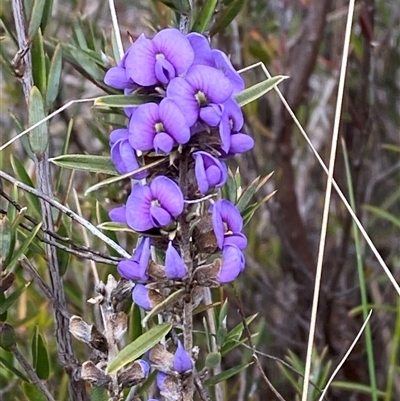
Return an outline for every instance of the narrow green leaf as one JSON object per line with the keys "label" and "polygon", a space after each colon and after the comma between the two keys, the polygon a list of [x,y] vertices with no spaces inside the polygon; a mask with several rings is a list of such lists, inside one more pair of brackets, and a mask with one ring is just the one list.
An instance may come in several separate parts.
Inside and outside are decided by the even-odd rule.
{"label": "narrow green leaf", "polygon": [[71,59],[81,68],[94,79],[102,82],[104,77],[104,73],[102,69],[97,65],[98,61],[96,58],[89,54],[89,52],[76,47],[69,44],[62,43],[61,45],[64,55]]}
{"label": "narrow green leaf", "polygon": [[73,21],[74,33],[78,44],[82,50],[87,50],[90,48],[88,48],[84,32],[83,32],[81,24],[81,21],[74,19]]}
{"label": "narrow green leaf", "polygon": [[[74,120],[71,118],[68,124],[67,131],[64,140],[63,148],[61,154],[67,154],[68,152],[71,136]],[[62,183],[63,183],[64,174],[64,169],[65,168],[61,167],[55,187],[55,193],[58,193]]]}
{"label": "narrow green leaf", "polygon": [[102,187],[110,184],[131,177],[133,173],[134,174],[147,170],[160,164],[164,162],[166,160],[163,158],[161,158],[156,161],[133,171],[122,175],[117,175],[119,176],[109,178],[94,185],[90,187],[86,190],[84,194],[85,196],[91,192],[92,192]]}
{"label": "narrow green leaf", "polygon": [[50,159],[50,161],[58,166],[75,170],[82,170],[91,172],[96,173],[102,173],[116,176],[118,174],[109,156],[86,155],[80,154],[66,154]]}
{"label": "narrow green leaf", "polygon": [[46,0],[45,3],[44,9],[42,14],[42,18],[41,25],[40,25],[42,33],[44,33],[49,20],[50,20],[52,13],[53,4],[53,0]]}
{"label": "narrow green leaf", "polygon": [[39,332],[38,326],[35,326],[34,334],[32,340],[32,350],[33,366],[38,376],[42,380],[47,380],[49,376],[50,370],[49,358],[47,348],[41,335]]}
{"label": "narrow green leaf", "polygon": [[256,177],[252,182],[241,195],[236,205],[236,206],[240,212],[244,210],[248,205],[252,199],[257,190],[260,178],[261,177]]}
{"label": "narrow green leaf", "polygon": [[114,359],[112,359],[106,371],[111,374],[116,372],[123,367],[129,363],[133,361],[142,355],[164,338],[166,334],[170,331],[172,327],[172,323],[163,323],[153,327],[134,341],[129,344],[118,353]]}
{"label": "narrow green leaf", "polygon": [[58,44],[55,50],[51,61],[48,78],[48,82],[46,96],[46,104],[48,107],[51,106],[56,99],[58,95],[60,86],[60,82],[62,67],[62,53],[61,46],[62,45]]}
{"label": "narrow green leaf", "polygon": [[35,238],[42,225],[42,222],[41,222],[27,235],[26,240],[20,245],[19,249],[15,252],[14,253],[11,260],[10,261],[7,265],[8,266],[13,266],[25,253],[31,243]]}
{"label": "narrow green leaf", "polygon": [[395,226],[400,229],[400,219],[394,215],[378,207],[370,205],[364,205],[363,208],[376,215],[384,219],[389,221]]}
{"label": "narrow green leaf", "polygon": [[289,77],[283,76],[276,76],[269,79],[263,81],[243,90],[243,91],[235,96],[235,98],[239,105],[242,107],[251,102],[259,98],[268,92],[284,80]]}
{"label": "narrow green leaf", "polygon": [[214,386],[219,383],[225,381],[229,378],[239,373],[245,369],[253,363],[253,362],[245,364],[241,364],[209,378],[209,379],[205,381],[204,385],[209,387],[210,386]]}
{"label": "narrow green leaf", "polygon": [[205,365],[207,367],[211,369],[215,367],[221,363],[221,354],[218,352],[211,352],[206,356]]}
{"label": "narrow green leaf", "polygon": [[47,401],[47,399],[43,393],[34,385],[29,383],[24,382],[23,385],[23,390],[27,400],[32,401]]}
{"label": "narrow green leaf", "polygon": [[[331,387],[339,389],[351,391],[352,393],[356,392],[363,393],[370,395],[372,391],[372,389],[370,386],[361,384],[360,383],[350,382],[336,381],[331,382]],[[378,390],[377,391],[377,395],[381,396],[381,397],[385,395],[385,392]]]}
{"label": "narrow green leaf", "polygon": [[[43,99],[39,89],[34,85],[30,93],[29,108],[29,125],[31,126],[37,123],[45,118]],[[48,143],[48,126],[47,121],[32,130],[29,134],[29,140],[30,146],[33,152],[39,156],[39,155],[43,154],[47,147]]]}
{"label": "narrow green leaf", "polygon": [[[241,336],[244,329],[244,326],[243,321],[236,326],[227,334],[226,341],[237,340],[239,340]],[[257,313],[250,316],[245,319],[246,325],[249,326],[253,320],[257,317],[258,313]]]}
{"label": "narrow green leaf", "polygon": [[190,10],[190,3],[186,0],[160,0],[160,2],[164,4],[168,7],[177,12],[184,15],[188,14]]}
{"label": "narrow green leaf", "polygon": [[33,39],[31,55],[32,55],[32,70],[34,85],[39,89],[40,93],[44,96],[46,92],[47,82],[47,72],[46,59],[44,49],[43,37],[40,29],[39,29]]}
{"label": "narrow green leaf", "polygon": [[4,259],[6,259],[7,256],[10,250],[11,240],[11,226],[7,216],[2,217],[4,218],[0,218],[0,265]]}
{"label": "narrow green leaf", "polygon": [[134,303],[132,305],[131,312],[130,327],[129,334],[129,338],[131,342],[135,340],[140,337],[143,333],[143,329],[141,323],[141,311],[139,306]]}
{"label": "narrow green leaf", "polygon": [[[102,202],[96,201],[96,215],[98,224],[102,224],[107,222],[111,223],[110,219],[109,214],[106,210],[102,205]],[[113,240],[114,242],[118,243],[118,239],[116,233],[112,230],[108,230],[107,236]],[[118,252],[114,249],[111,247],[107,245],[108,250],[111,256],[116,256],[116,257],[120,256]],[[123,228],[127,228],[126,224]]]}
{"label": "narrow green leaf", "polygon": [[107,221],[97,225],[97,228],[103,230],[103,231],[120,232],[127,232],[134,233],[134,231],[128,227],[127,226],[126,224],[113,222],[111,221]]}
{"label": "narrow green leaf", "polygon": [[44,9],[46,4],[46,0],[34,0],[29,26],[28,33],[29,38],[33,38],[34,36],[37,32],[41,24],[43,16]]}
{"label": "narrow green leaf", "polygon": [[[5,322],[7,320],[7,316],[8,314],[6,310],[4,313],[0,314],[0,322]],[[2,291],[0,291],[0,305],[4,303],[6,299],[5,293]]]}
{"label": "narrow green leaf", "polygon": [[211,37],[220,32],[228,26],[239,13],[245,3],[245,0],[233,0],[229,6],[225,8],[217,18],[217,19],[213,25],[210,30],[210,35]]}
{"label": "narrow green leaf", "polygon": [[18,377],[22,380],[26,382],[29,382],[28,378],[21,372],[17,369],[7,360],[0,356],[0,363],[8,370],[16,376]]}
{"label": "narrow green leaf", "polygon": [[131,95],[112,95],[102,96],[95,99],[94,106],[97,107],[122,107],[137,106],[145,103],[154,102],[160,102],[161,98],[154,96],[145,95],[137,94]]}
{"label": "narrow green leaf", "polygon": [[107,390],[96,386],[93,386],[91,390],[90,397],[90,401],[109,401],[108,393]]}
{"label": "narrow green leaf", "polygon": [[5,301],[0,304],[0,315],[7,311],[11,306],[19,297],[28,287],[30,284],[30,282],[27,282],[27,283],[21,286],[14,291],[11,295],[7,297]]}
{"label": "narrow green leaf", "polygon": [[203,33],[206,29],[215,11],[216,6],[218,2],[218,0],[206,0],[205,4],[203,6],[198,14],[194,23],[192,27],[192,32],[196,32]]}

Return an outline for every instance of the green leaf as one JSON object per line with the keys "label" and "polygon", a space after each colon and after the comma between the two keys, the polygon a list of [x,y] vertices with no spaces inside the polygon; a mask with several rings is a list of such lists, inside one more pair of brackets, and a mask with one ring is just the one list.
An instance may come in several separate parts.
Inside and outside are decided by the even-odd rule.
{"label": "green leaf", "polygon": [[137,304],[133,303],[132,305],[130,317],[131,316],[130,322],[129,337],[129,338],[131,342],[135,340],[141,336],[143,332],[143,331],[141,323],[141,312],[140,308]]}
{"label": "green leaf", "polygon": [[23,390],[25,395],[29,401],[47,401],[47,399],[43,393],[34,385],[29,383],[24,382],[23,385]]}
{"label": "green leaf", "polygon": [[214,386],[219,383],[225,381],[229,378],[239,373],[245,369],[253,363],[253,362],[245,364],[241,364],[209,378],[209,379],[205,381],[204,385],[207,386]]}
{"label": "green leaf", "polygon": [[223,10],[213,25],[210,30],[210,35],[211,37],[220,32],[228,26],[239,13],[244,5],[246,0],[235,0],[230,3],[230,5]]}
{"label": "green leaf", "polygon": [[[59,272],[60,276],[64,276],[69,266],[71,258],[71,253],[70,253],[59,248],[57,248],[56,250],[57,256],[57,258],[59,262]],[[67,228],[66,223],[65,225],[65,220],[62,219],[57,234],[63,237],[70,238],[71,238],[71,235]]]}
{"label": "green leaf", "polygon": [[185,15],[189,13],[191,8],[190,9],[190,4],[188,0],[160,0],[160,2],[166,5],[166,6],[179,13]]}
{"label": "green leaf", "polygon": [[44,9],[42,14],[41,29],[42,33],[46,32],[45,31],[45,29],[52,15],[53,0],[46,0],[45,3]]}
{"label": "green leaf", "polygon": [[11,240],[11,226],[7,216],[4,216],[4,217],[0,219],[0,265],[2,262],[4,258],[5,260],[10,250]]}
{"label": "green leaf", "polygon": [[21,286],[14,291],[5,301],[0,304],[0,315],[7,311],[11,306],[19,297],[28,287],[30,284],[30,282],[27,282],[27,283]]}
{"label": "green leaf", "polygon": [[218,352],[214,352],[210,353],[206,356],[205,365],[207,367],[211,369],[215,367],[221,363],[221,354]]}
{"label": "green leaf", "polygon": [[235,96],[235,98],[239,105],[242,107],[251,102],[259,98],[268,92],[284,80],[289,77],[283,76],[276,76],[269,79],[267,79],[250,87],[245,89],[240,93]]}
{"label": "green leaf", "polygon": [[102,82],[104,77],[104,73],[102,69],[97,65],[98,61],[95,57],[87,52],[81,49],[69,44],[61,43],[62,50],[64,55],[74,62],[75,62],[77,66],[81,68],[94,79]]}
{"label": "green leaf", "polygon": [[94,185],[90,187],[86,190],[84,194],[85,196],[91,192],[100,188],[104,186],[131,177],[133,173],[134,174],[147,170],[160,164],[164,162],[166,160],[163,158],[161,158],[156,161],[148,164],[133,171],[128,173],[109,178]]}
{"label": "green leaf", "polygon": [[46,346],[37,326],[35,326],[34,334],[32,340],[32,350],[33,366],[38,376],[41,380],[45,380],[49,379],[50,367],[49,357]]}
{"label": "green leaf", "polygon": [[129,363],[135,360],[146,352],[165,337],[166,334],[170,331],[172,327],[172,323],[163,323],[153,327],[148,331],[129,344],[118,353],[114,359],[112,359],[107,369],[107,373],[111,374],[116,372],[122,368]]}
{"label": "green leaf", "polygon": [[50,161],[58,166],[75,170],[82,170],[91,172],[96,173],[102,173],[116,176],[118,174],[109,156],[86,155],[80,154],[66,154],[50,159]]}
{"label": "green leaf", "polygon": [[96,386],[93,386],[91,390],[90,397],[90,401],[109,401],[108,393],[107,390]]}
{"label": "green leaf", "polygon": [[48,82],[46,96],[46,104],[48,107],[51,106],[56,99],[58,95],[60,86],[60,80],[62,68],[62,53],[61,46],[62,45],[58,44],[55,49],[51,62],[48,77]]}
{"label": "green leaf", "polygon": [[10,261],[7,265],[8,266],[13,266],[25,253],[31,243],[35,238],[42,225],[42,221],[27,235],[25,240],[20,246],[17,251],[14,252],[12,257]]}
{"label": "green leaf", "polygon": [[255,193],[258,187],[260,177],[256,177],[241,195],[236,205],[236,206],[241,213],[246,207],[247,207]]}
{"label": "green leaf", "polygon": [[105,231],[120,232],[127,232],[134,233],[136,232],[129,228],[126,224],[113,222],[111,221],[107,221],[97,225],[97,228]]}
{"label": "green leaf", "polygon": [[42,34],[40,29],[39,29],[33,39],[32,44],[32,49],[31,53],[32,57],[32,72],[34,84],[39,90],[43,97],[46,92],[47,82],[47,68],[46,64],[45,57],[44,47]]}
{"label": "green leaf", "polygon": [[[372,391],[371,387],[369,386],[353,382],[333,381],[330,386],[339,389],[351,391],[352,393],[356,392],[363,393],[370,395]],[[385,392],[377,390],[377,395],[381,396],[381,397],[385,395]]]}
{"label": "green leaf", "polygon": [[196,32],[203,33],[206,29],[215,11],[216,6],[218,2],[218,0],[206,0],[205,4],[202,7],[196,18],[196,19],[192,27],[192,32]]}
{"label": "green leaf", "polygon": [[398,228],[400,228],[400,219],[394,215],[378,207],[370,205],[364,205],[363,208],[376,215],[384,219],[389,221]]}
{"label": "green leaf", "polygon": [[29,25],[28,34],[29,38],[33,38],[34,36],[37,32],[41,24],[43,16],[44,9],[46,4],[46,0],[35,0],[33,4],[31,16]]}
{"label": "green leaf", "polygon": [[[228,341],[239,340],[242,335],[244,328],[244,326],[243,321],[236,326],[227,334],[226,341]],[[254,319],[255,319],[258,314],[259,313],[257,313],[250,316],[245,319],[246,325],[249,326]]]}
{"label": "green leaf", "polygon": [[151,102],[155,102],[159,103],[161,99],[160,97],[147,95],[137,94],[131,95],[112,95],[102,96],[95,99],[94,106],[97,107],[120,107],[137,106],[142,104]]}
{"label": "green leaf", "polygon": [[1,356],[0,357],[0,363],[8,370],[16,376],[20,378],[22,380],[26,382],[29,382],[28,378],[21,372],[17,369],[8,361]]}
{"label": "green leaf", "polygon": [[[29,143],[32,150],[35,153],[39,156],[44,153],[47,147],[48,143],[48,126],[47,121],[34,128],[29,134]],[[41,94],[39,90],[36,86],[33,86],[30,93],[29,106],[29,125],[31,126],[37,123],[45,118],[43,99]]]}
{"label": "green leaf", "polygon": [[[12,155],[10,160],[13,168],[14,172],[20,181],[27,185],[31,187],[36,187],[33,183],[24,166],[18,158]],[[41,208],[39,199],[35,195],[25,192],[24,196],[33,210],[37,215],[41,216]]]}

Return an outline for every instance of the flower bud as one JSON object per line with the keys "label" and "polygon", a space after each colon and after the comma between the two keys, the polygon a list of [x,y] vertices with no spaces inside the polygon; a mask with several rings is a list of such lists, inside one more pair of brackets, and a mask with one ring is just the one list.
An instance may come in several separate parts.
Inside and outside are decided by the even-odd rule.
{"label": "flower bud", "polygon": [[173,369],[174,359],[174,355],[166,350],[165,346],[161,344],[156,344],[148,353],[148,358],[151,363],[157,370],[165,372],[169,372]]}
{"label": "flower bud", "polygon": [[145,310],[148,311],[152,309],[164,300],[164,297],[156,291],[148,288],[144,285],[138,283],[133,290],[132,295],[133,301],[139,306]]}
{"label": "flower bud", "polygon": [[87,361],[82,364],[81,371],[81,375],[82,379],[94,385],[99,387],[106,388],[111,381],[111,377],[104,372],[103,370],[98,367],[91,361]]}
{"label": "flower bud", "polygon": [[118,373],[118,383],[124,388],[128,388],[136,385],[140,383],[145,380],[148,376],[150,370],[150,366],[146,361],[142,360],[136,360],[132,365],[123,371]]}
{"label": "flower bud", "polygon": [[193,366],[193,362],[192,362],[191,358],[180,341],[178,341],[178,346],[174,356],[173,367],[176,372],[180,373],[184,373],[192,370]]}
{"label": "flower bud", "polygon": [[7,351],[9,351],[15,346],[16,342],[16,338],[15,333],[13,327],[8,324],[0,322],[0,347]]}

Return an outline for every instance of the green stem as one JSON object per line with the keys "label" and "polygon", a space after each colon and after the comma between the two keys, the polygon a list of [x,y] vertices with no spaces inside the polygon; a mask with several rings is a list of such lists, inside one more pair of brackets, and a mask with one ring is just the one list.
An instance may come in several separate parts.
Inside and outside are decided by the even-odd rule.
{"label": "green stem", "polygon": [[[356,224],[353,219],[352,225],[356,252],[357,268],[360,286],[363,319],[366,320],[368,313],[368,302],[362,257],[362,253],[360,237],[358,232]],[[375,366],[370,322],[366,326],[365,333],[368,367],[370,381],[373,401],[378,401],[377,385],[376,383]],[[357,209],[354,194],[354,190],[352,182],[349,162],[347,150],[343,138],[341,140],[342,144],[344,161],[346,174],[347,183],[349,191],[349,196],[350,204],[353,210]]]}

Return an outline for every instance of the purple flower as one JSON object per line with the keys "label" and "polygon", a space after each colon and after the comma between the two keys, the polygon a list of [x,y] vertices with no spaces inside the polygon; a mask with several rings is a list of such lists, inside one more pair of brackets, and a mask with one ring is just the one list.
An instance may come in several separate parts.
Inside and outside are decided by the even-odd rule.
{"label": "purple flower", "polygon": [[243,153],[253,148],[255,143],[254,144],[254,139],[250,136],[246,134],[240,133],[233,133],[231,136],[230,147],[228,152],[225,156],[232,156],[236,154]]}
{"label": "purple flower", "polygon": [[220,161],[215,157],[203,151],[193,152],[193,156],[195,160],[195,173],[197,182],[201,193],[204,194],[211,188],[218,188],[224,185],[227,179],[227,170],[226,166],[224,162]]}
{"label": "purple flower", "polygon": [[191,370],[193,367],[193,363],[189,355],[180,341],[178,341],[178,346],[176,351],[174,355],[173,367],[176,372],[180,373],[184,373]]}
{"label": "purple flower", "polygon": [[152,103],[144,104],[138,107],[129,123],[129,132],[131,133],[129,140],[132,147],[137,150],[146,151],[154,149],[158,152],[161,151],[165,153],[169,153],[176,143],[183,144],[188,142],[190,138],[190,129],[183,114],[177,105],[173,100],[167,98],[162,100],[160,104]]}
{"label": "purple flower", "polygon": [[149,377],[148,376],[150,371],[150,365],[146,361],[142,359],[139,359],[134,362],[137,363],[138,363],[142,369],[145,378]]}
{"label": "purple flower", "polygon": [[228,153],[231,145],[231,136],[233,132],[239,131],[242,127],[244,123],[244,119],[242,111],[240,107],[236,101],[232,97],[224,103],[224,111],[219,125],[219,129],[221,140],[221,147],[224,152]]}
{"label": "purple flower", "polygon": [[196,122],[200,115],[201,108],[214,104],[220,104],[225,102],[231,95],[233,90],[229,80],[218,70],[212,67],[203,65],[195,65],[188,70],[185,78],[177,77],[171,81],[167,88],[167,96],[175,101],[185,116],[189,126],[193,126]]}
{"label": "purple flower", "polygon": [[140,232],[148,230],[155,227],[161,227],[169,224],[176,217],[182,213],[184,206],[183,196],[179,186],[169,178],[162,176],[154,178],[150,185],[145,185],[135,184],[130,195],[127,200],[126,207],[119,207],[111,211],[109,215],[112,220],[118,222],[125,223],[134,230]]}
{"label": "purple flower", "polygon": [[176,249],[173,246],[170,241],[166,252],[165,263],[165,273],[168,279],[182,279],[186,275],[187,271],[186,265]]}
{"label": "purple flower", "polygon": [[218,275],[216,279],[219,283],[223,284],[231,282],[236,279],[243,270],[245,266],[245,259],[243,254],[237,246],[233,244],[226,244],[223,248],[222,266]]}
{"label": "purple flower", "polygon": [[[141,167],[138,162],[135,151],[130,144],[128,139],[129,133],[127,129],[117,129],[110,133],[111,159],[116,169],[120,174],[124,174],[135,170]],[[143,171],[143,172],[131,175],[135,179],[140,179],[144,178],[148,176],[148,171]]]}
{"label": "purple flower", "polygon": [[147,282],[149,278],[146,271],[149,263],[150,253],[150,237],[143,237],[138,240],[137,246],[134,253],[130,259],[119,262],[118,266],[118,270],[121,276],[127,279],[143,282]]}
{"label": "purple flower", "polygon": [[233,66],[230,60],[224,52],[216,49],[211,49],[208,40],[202,35],[198,33],[189,33],[187,37],[194,51],[195,56],[194,57],[193,65],[207,65],[219,69],[231,82],[233,89],[233,94],[241,92],[245,88],[244,82],[240,75]]}
{"label": "purple flower", "polygon": [[104,82],[108,85],[117,89],[131,89],[137,86],[135,82],[131,79],[127,73],[126,66],[126,61],[130,52],[134,46],[138,46],[141,40],[145,39],[144,35],[141,35],[129,49],[125,53],[123,57],[118,66],[112,67],[107,71],[104,78]]}
{"label": "purple flower", "polygon": [[161,371],[160,370],[157,374],[156,380],[157,386],[161,392],[168,393],[169,391],[169,389],[166,384],[167,384],[166,381],[167,380],[169,376],[165,373]]}
{"label": "purple flower", "polygon": [[143,309],[147,311],[151,310],[153,308],[153,304],[150,298],[150,291],[148,288],[141,284],[136,284],[132,292],[132,298],[135,304],[136,304]]}
{"label": "purple flower", "polygon": [[245,235],[241,233],[243,226],[243,220],[239,211],[234,205],[227,200],[222,199],[215,202],[212,211],[212,218],[214,231],[219,248],[221,249],[228,244],[234,244],[242,251],[247,245],[247,239]]}
{"label": "purple flower", "polygon": [[125,63],[127,76],[136,83],[143,86],[150,86],[155,85],[159,82],[166,84],[172,79],[185,72],[192,64],[194,56],[194,52],[187,38],[176,29],[163,29],[156,34],[152,40],[146,38],[142,35],[132,46],[126,58]]}

